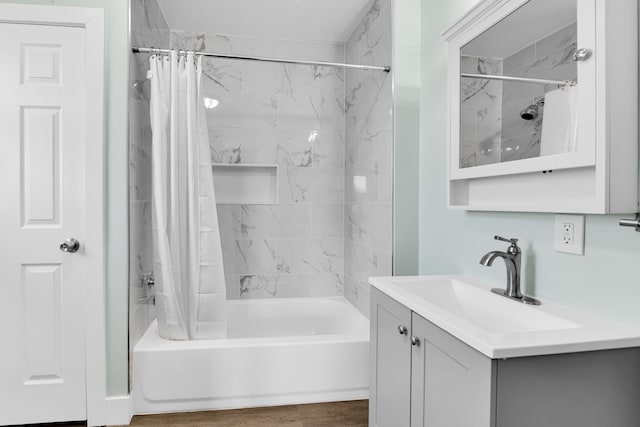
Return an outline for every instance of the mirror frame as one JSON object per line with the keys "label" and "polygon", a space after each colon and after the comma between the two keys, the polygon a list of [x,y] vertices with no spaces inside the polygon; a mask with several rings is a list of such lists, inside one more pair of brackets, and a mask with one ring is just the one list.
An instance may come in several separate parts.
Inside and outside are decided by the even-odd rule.
{"label": "mirror frame", "polygon": [[[461,67],[460,55],[463,47],[526,4],[534,0],[498,0],[491,2],[480,2],[486,7],[478,17],[459,28],[454,27],[444,34],[449,40],[449,58],[448,62],[449,78],[449,119],[448,149],[449,179],[454,180],[478,178],[553,170],[586,167],[595,165],[597,153],[596,146],[596,74],[595,61],[591,60],[577,63],[579,88],[590,88],[579,91],[578,115],[578,151],[565,153],[462,168],[460,164],[460,103]],[[596,43],[594,31],[581,31],[582,27],[595,28],[595,0],[577,0],[578,47],[587,47],[595,51]],[[470,17],[468,13],[461,19],[460,23]],[[470,12],[476,11],[474,7]]]}
{"label": "mirror frame", "polygon": [[449,46],[447,153],[447,204],[449,208],[477,211],[552,212],[591,214],[626,214],[638,211],[638,42],[638,0],[577,0],[578,47],[592,50],[592,57],[579,64],[579,84],[587,89],[580,92],[579,112],[578,147],[593,144],[593,151],[583,156],[581,151],[461,169],[458,155],[452,158],[453,146],[459,143],[460,124],[460,50],[466,43],[530,0],[479,0],[444,33],[443,37]]}

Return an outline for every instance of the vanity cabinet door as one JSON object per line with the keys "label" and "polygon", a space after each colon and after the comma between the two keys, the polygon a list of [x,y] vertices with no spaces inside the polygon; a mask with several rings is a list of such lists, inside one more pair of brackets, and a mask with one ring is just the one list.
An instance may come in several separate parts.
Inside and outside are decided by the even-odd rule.
{"label": "vanity cabinet door", "polygon": [[371,347],[370,406],[369,425],[383,427],[410,427],[411,351],[410,335],[411,329],[411,311],[407,308],[373,288],[371,288],[371,332],[370,343]]}
{"label": "vanity cabinet door", "polygon": [[412,334],[417,341],[413,348],[412,358],[411,427],[495,427],[495,383],[494,366],[495,362],[473,349],[415,313],[412,320]]}

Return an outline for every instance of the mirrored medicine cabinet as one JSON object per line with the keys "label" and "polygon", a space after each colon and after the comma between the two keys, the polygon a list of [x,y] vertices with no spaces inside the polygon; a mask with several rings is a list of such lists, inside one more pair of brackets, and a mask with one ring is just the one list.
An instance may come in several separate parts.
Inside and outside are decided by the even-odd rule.
{"label": "mirrored medicine cabinet", "polygon": [[478,3],[445,32],[444,37],[448,43],[449,101],[448,156],[449,175],[448,186],[449,206],[473,210],[596,213],[627,213],[637,211],[638,98],[637,93],[637,0],[485,0]]}

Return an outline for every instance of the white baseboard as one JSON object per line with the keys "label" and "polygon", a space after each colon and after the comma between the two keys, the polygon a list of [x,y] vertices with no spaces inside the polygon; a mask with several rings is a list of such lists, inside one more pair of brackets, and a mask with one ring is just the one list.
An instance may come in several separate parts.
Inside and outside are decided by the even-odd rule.
{"label": "white baseboard", "polygon": [[125,396],[107,397],[106,401],[107,405],[107,426],[118,426],[129,425],[133,415],[132,412],[130,396]]}

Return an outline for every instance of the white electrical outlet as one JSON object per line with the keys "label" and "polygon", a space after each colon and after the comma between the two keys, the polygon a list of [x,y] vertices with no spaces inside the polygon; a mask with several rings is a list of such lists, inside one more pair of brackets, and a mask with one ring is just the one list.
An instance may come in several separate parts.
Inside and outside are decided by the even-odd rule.
{"label": "white electrical outlet", "polygon": [[562,240],[562,245],[566,247],[572,246],[574,242],[574,230],[575,228],[573,223],[562,223],[562,233],[563,231]]}
{"label": "white electrical outlet", "polygon": [[554,247],[556,251],[580,255],[584,255],[584,231],[585,217],[582,215],[555,215]]}

